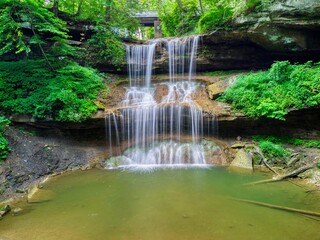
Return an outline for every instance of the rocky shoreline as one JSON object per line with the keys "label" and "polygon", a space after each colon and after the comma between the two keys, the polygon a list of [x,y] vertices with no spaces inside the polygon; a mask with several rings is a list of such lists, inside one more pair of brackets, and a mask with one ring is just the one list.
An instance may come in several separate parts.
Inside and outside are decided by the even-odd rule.
{"label": "rocky shoreline", "polygon": [[[1,200],[17,195],[25,194],[30,186],[39,180],[56,173],[77,169],[86,169],[94,167],[109,156],[105,133],[105,114],[111,110],[115,112],[125,93],[125,83],[120,84],[115,81],[107,96],[100,96],[98,100],[101,110],[85,122],[79,123],[65,123],[55,122],[49,119],[45,120],[40,120],[27,116],[12,116],[11,120],[13,124],[9,128],[7,133],[12,151],[7,159],[0,168],[1,189],[2,193]],[[320,132],[318,121],[320,113],[317,109],[308,109],[292,110],[288,115],[286,121],[282,121],[271,119],[253,119],[245,117],[242,113],[233,112],[228,104],[216,101],[217,97],[231,84],[239,73],[228,73],[220,76],[210,76],[203,74],[194,77],[201,85],[193,97],[195,102],[203,109],[204,117],[204,132],[211,136],[218,137],[224,143],[220,144],[228,153],[222,162],[230,163],[237,155],[233,152],[228,150],[238,136],[248,139],[253,135],[263,134],[296,137],[306,139],[316,139]],[[155,77],[157,99],[161,99],[166,92],[161,83],[167,79],[159,75]],[[214,119],[218,130],[218,135],[207,128]]]}
{"label": "rocky shoreline", "polygon": [[[28,201],[37,190],[41,189],[41,184],[51,178],[66,172],[80,170],[86,170],[97,167],[103,169],[106,165],[105,160],[111,156],[107,150],[104,133],[101,129],[80,130],[39,129],[25,125],[15,125],[10,127],[9,132],[9,139],[13,149],[8,158],[0,167],[0,176],[2,184],[2,194],[0,198],[3,201],[1,205],[23,201]],[[250,152],[255,143],[248,139],[239,140],[235,137],[221,138],[214,140],[219,145],[221,150],[215,152],[220,156],[214,156],[217,162],[213,162],[219,166],[223,161],[225,166],[234,166],[254,171],[262,171],[271,172],[268,169],[254,162],[253,156]],[[313,163],[316,164],[319,160],[320,150],[311,148],[287,146],[296,153],[291,156],[302,156],[295,163],[289,166],[274,166],[282,172],[289,172],[296,168]],[[320,188],[320,169],[314,168],[298,176],[301,179],[309,184],[309,188]]]}
{"label": "rocky shoreline", "polygon": [[5,199],[20,193],[26,193],[28,189],[34,182],[51,174],[79,168],[86,168],[94,166],[95,162],[105,157],[106,151],[104,134],[99,135],[99,131],[89,130],[63,130],[55,128],[38,128],[23,124],[12,124],[7,131],[7,136],[12,150],[7,160],[4,161],[0,168],[1,191],[2,191],[1,199]]}

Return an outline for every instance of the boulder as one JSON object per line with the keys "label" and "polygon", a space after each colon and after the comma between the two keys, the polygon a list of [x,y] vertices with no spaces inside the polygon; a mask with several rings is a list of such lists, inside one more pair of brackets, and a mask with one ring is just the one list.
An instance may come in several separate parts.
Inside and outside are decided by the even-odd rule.
{"label": "boulder", "polygon": [[23,210],[22,208],[14,208],[12,211],[13,216],[14,215],[17,215],[21,213]]}
{"label": "boulder", "polygon": [[227,165],[227,159],[226,155],[222,149],[216,142],[207,140],[203,140],[202,143],[204,151],[205,158],[207,161],[207,163],[216,165],[221,166]]}
{"label": "boulder", "polygon": [[230,166],[232,167],[245,168],[243,169],[253,170],[252,162],[252,158],[246,153],[244,149],[240,149],[236,154],[236,155],[234,159],[231,163]]}
{"label": "boulder", "polygon": [[209,97],[209,98],[213,100],[222,95],[225,90],[227,89],[227,85],[226,81],[222,80],[212,84],[211,83],[208,87],[207,85],[207,90]]}

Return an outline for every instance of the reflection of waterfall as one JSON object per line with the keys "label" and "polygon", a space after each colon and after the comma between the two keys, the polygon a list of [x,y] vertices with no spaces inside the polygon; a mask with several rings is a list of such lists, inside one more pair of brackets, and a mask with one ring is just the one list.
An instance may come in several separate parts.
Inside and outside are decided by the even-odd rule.
{"label": "reflection of waterfall", "polygon": [[[151,84],[152,71],[156,41],[151,42],[147,45],[127,46],[127,58],[130,86],[127,90],[125,98],[122,102],[121,115],[120,120],[122,124],[112,124],[117,127],[121,127],[122,141],[127,142],[129,148],[124,152],[124,156],[126,164],[141,164],[145,165],[154,164],[206,164],[203,148],[200,143],[203,132],[203,120],[202,111],[192,99],[192,96],[200,85],[191,81],[196,67],[196,60],[197,48],[199,37],[189,37],[187,38],[166,40],[166,45],[169,57],[169,82],[161,83],[167,90],[167,94],[160,100],[156,101],[155,96],[155,89],[156,85]],[[182,135],[188,135],[193,136],[189,142],[182,142]],[[177,75],[184,80],[176,81]]]}

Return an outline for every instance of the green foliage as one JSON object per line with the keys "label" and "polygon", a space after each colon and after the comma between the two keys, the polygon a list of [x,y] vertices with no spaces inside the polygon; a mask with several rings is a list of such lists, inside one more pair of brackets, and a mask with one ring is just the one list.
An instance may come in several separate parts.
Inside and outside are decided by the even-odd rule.
{"label": "green foliage", "polygon": [[165,36],[175,36],[213,31],[217,29],[227,29],[231,27],[232,20],[241,15],[247,14],[253,11],[260,11],[268,7],[273,0],[173,0],[165,0],[157,1],[153,0],[151,5],[159,9],[159,15],[161,20],[163,32]]}
{"label": "green foliage", "polygon": [[153,27],[147,27],[143,30],[145,30],[146,38],[147,39],[153,39],[155,36],[155,28]]}
{"label": "green foliage", "polygon": [[199,28],[201,32],[211,31],[212,30],[217,29],[217,27],[221,27],[224,23],[232,18],[233,13],[231,8],[227,6],[226,7],[218,8],[214,8],[204,14],[200,19],[198,23],[199,24]]}
{"label": "green foliage", "polygon": [[106,28],[102,26],[95,27],[96,34],[88,41],[90,45],[88,51],[87,51],[90,56],[91,62],[94,64],[107,62],[111,62],[113,65],[117,66],[124,62],[125,54],[125,49],[123,44],[119,36],[113,32],[110,28]]}
{"label": "green foliage", "polygon": [[159,15],[161,21],[163,34],[166,36],[180,36],[192,32],[197,28],[197,24],[199,19],[199,12],[196,1],[192,0],[184,0],[182,4],[184,6],[180,6],[177,1],[173,1],[165,6],[163,11],[160,11],[160,17]]}
{"label": "green foliage", "polygon": [[265,136],[258,135],[253,137],[253,140],[259,142],[264,141],[268,141],[277,144],[284,144],[301,145],[306,147],[315,148],[319,148],[320,150],[320,141],[318,140],[309,140],[293,138],[285,137],[266,136]]}
{"label": "green foliage", "polygon": [[3,160],[5,160],[7,158],[8,154],[11,150],[9,146],[9,142],[8,141],[5,137],[5,131],[7,127],[10,123],[10,121],[4,117],[2,116],[0,116],[0,163],[2,159]]}
{"label": "green foliage", "polygon": [[207,72],[203,72],[204,75],[209,76],[224,76],[232,74],[235,74],[243,72],[242,70],[230,70],[228,71],[219,71]]}
{"label": "green foliage", "polygon": [[256,118],[264,116],[265,117],[284,120],[286,115],[291,108],[298,108],[319,106],[320,102],[320,63],[314,64],[310,62],[300,65],[293,65],[286,61],[274,63],[268,71],[248,74],[239,76],[237,82],[224,93],[220,100],[225,101],[232,104],[233,108],[244,112],[247,116]]}
{"label": "green foliage", "polygon": [[259,142],[259,146],[261,150],[269,159],[276,158],[283,158],[290,155],[290,154],[286,149],[281,146],[277,144],[275,144],[269,141],[264,140]]}
{"label": "green foliage", "polygon": [[[2,0],[0,3],[0,55],[8,53],[22,53],[24,52],[28,54],[32,49],[32,45],[44,45],[46,41],[58,41],[60,48],[67,47],[68,43],[64,40],[68,39],[67,31],[65,22],[54,16],[54,14],[39,4],[38,1],[27,0],[23,1],[17,0]],[[33,36],[27,37],[23,34],[27,29],[31,30]]]}
{"label": "green foliage", "polygon": [[11,114],[17,113],[24,114],[30,114],[38,118],[43,118],[50,117],[59,121],[71,121],[76,122],[84,120],[90,116],[97,108],[94,102],[99,91],[102,87],[102,78],[94,69],[79,66],[77,63],[65,60],[57,61],[51,64],[55,71],[50,70],[43,60],[26,60],[15,62],[0,62],[0,106],[6,113]]}

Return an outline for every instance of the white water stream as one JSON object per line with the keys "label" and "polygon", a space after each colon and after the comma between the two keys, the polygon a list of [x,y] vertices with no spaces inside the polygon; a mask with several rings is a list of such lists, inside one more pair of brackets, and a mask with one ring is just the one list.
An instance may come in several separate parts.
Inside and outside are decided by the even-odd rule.
{"label": "white water stream", "polygon": [[[114,128],[109,127],[108,137],[116,136],[117,142],[126,142],[128,147],[121,157],[122,164],[135,165],[179,165],[183,164],[194,165],[199,165],[206,164],[205,156],[201,142],[203,131],[203,117],[201,108],[193,101],[192,96],[200,85],[192,80],[193,76],[196,70],[196,60],[199,36],[182,38],[166,40],[158,40],[151,41],[146,45],[141,45],[127,46],[127,60],[130,84],[126,91],[125,97],[121,104],[122,110],[121,109],[120,122],[115,122],[111,125],[111,121],[117,121],[115,115],[110,115],[106,123]],[[169,82],[161,83],[168,93],[157,102],[155,98],[155,85],[151,84],[153,66],[156,46],[159,41],[165,41],[166,48],[168,52],[169,60]],[[181,137],[186,135],[191,136],[191,140],[185,143]]]}

